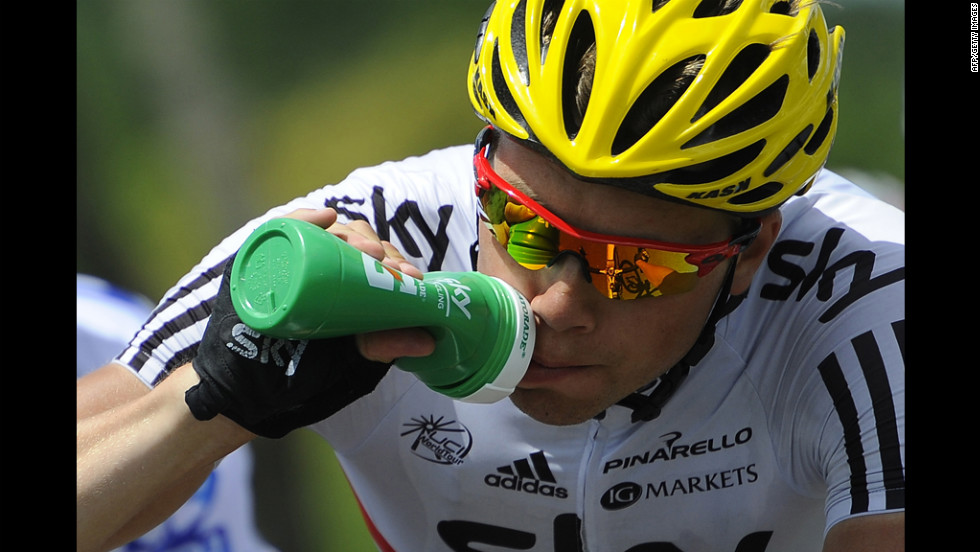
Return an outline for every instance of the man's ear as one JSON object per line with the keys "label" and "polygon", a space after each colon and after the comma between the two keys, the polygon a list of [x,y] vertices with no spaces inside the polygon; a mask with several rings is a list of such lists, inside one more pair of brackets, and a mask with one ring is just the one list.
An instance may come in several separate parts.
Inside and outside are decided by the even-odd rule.
{"label": "man's ear", "polygon": [[756,272],[764,261],[776,239],[782,224],[782,219],[780,210],[776,210],[761,218],[761,228],[759,234],[750,245],[738,255],[731,293],[736,296],[746,292]]}

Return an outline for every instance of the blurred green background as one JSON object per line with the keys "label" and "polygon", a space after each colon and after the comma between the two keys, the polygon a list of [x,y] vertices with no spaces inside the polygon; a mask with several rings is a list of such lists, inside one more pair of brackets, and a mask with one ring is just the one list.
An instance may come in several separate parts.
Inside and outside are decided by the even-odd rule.
{"label": "blurred green background", "polygon": [[[113,280],[156,300],[223,237],[271,207],[338,180],[357,167],[421,153],[446,145],[471,142],[480,127],[464,91],[466,66],[487,0],[456,0],[77,0],[77,270]],[[904,2],[897,0],[840,0],[823,8],[831,25],[842,24],[847,32],[840,96],[842,108],[837,140],[828,164],[903,208],[905,171],[904,104]],[[320,550],[373,550],[348,487],[327,445],[309,432],[297,432],[279,441],[256,441],[259,528],[285,552]]]}

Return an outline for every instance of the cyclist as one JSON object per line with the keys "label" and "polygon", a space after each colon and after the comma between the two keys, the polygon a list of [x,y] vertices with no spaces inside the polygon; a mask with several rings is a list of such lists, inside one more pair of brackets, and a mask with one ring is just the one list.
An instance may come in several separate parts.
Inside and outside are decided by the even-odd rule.
{"label": "cyclist", "polygon": [[[118,359],[155,387],[126,383],[122,366],[107,366],[104,379],[117,385],[117,409],[79,422],[79,551],[151,526],[164,510],[189,495],[218,458],[258,436],[275,438],[307,426],[332,444],[360,502],[369,527],[381,550],[630,550],[903,550],[904,540],[904,214],[823,168],[836,131],[838,82],[844,31],[828,28],[818,3],[793,0],[658,0],[654,1],[516,0],[494,2],[482,22],[467,77],[472,104],[486,125],[473,147],[457,146],[354,171],[346,179],[272,209],[225,239],[167,293],[153,316]],[[254,347],[293,353],[288,370],[268,355],[242,355],[229,348],[238,319],[230,304],[226,268],[244,239],[262,222],[282,215],[313,221],[388,265],[417,278],[432,270],[478,270],[509,282],[529,299],[538,328],[533,361],[510,399],[484,405],[453,401],[390,365],[399,356],[425,356],[433,350],[433,337],[417,328],[297,343],[255,336]],[[532,237],[544,228],[553,244],[532,250]]]}

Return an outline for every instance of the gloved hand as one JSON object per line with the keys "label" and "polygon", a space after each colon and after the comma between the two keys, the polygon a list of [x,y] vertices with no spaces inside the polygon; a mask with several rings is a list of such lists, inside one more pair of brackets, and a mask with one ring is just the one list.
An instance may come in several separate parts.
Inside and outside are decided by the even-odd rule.
{"label": "gloved hand", "polygon": [[353,336],[314,340],[286,340],[265,336],[245,325],[236,314],[231,300],[229,282],[232,259],[226,265],[210,319],[192,365],[202,381],[185,392],[185,401],[196,418],[204,421],[223,414],[248,430],[265,437],[280,438],[294,429],[320,421],[373,390],[390,367],[390,363],[370,361],[360,355]]}

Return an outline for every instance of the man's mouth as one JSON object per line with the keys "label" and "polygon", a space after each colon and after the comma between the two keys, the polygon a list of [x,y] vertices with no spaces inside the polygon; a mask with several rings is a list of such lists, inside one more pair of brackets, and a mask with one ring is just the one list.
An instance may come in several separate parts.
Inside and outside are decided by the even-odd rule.
{"label": "man's mouth", "polygon": [[528,388],[542,387],[554,384],[566,378],[571,377],[588,368],[588,365],[575,364],[568,362],[534,358],[530,363],[526,373],[519,387]]}

